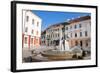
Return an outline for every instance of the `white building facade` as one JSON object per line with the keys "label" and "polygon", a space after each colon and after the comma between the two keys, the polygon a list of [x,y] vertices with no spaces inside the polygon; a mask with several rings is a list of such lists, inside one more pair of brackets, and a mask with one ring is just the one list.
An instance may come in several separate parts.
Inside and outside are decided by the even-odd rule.
{"label": "white building facade", "polygon": [[41,30],[41,25],[42,21],[41,18],[34,14],[32,11],[28,10],[23,10],[22,15],[23,13],[23,18],[22,16],[23,21],[22,26],[23,26],[22,31],[22,46],[23,48],[34,49],[36,47],[40,46]]}
{"label": "white building facade", "polygon": [[62,32],[63,25],[61,24],[55,24],[46,29],[46,45],[51,46],[59,46],[60,39],[62,38],[61,32]]}
{"label": "white building facade", "polygon": [[84,17],[77,18],[69,21],[70,25],[68,25],[64,28],[67,28],[65,30],[65,34],[68,34],[70,37],[69,41],[70,47],[71,48],[75,47],[73,46],[79,46],[77,45],[82,46],[80,47],[84,50],[88,50],[89,51],[91,47],[91,20],[90,16],[82,16]]}

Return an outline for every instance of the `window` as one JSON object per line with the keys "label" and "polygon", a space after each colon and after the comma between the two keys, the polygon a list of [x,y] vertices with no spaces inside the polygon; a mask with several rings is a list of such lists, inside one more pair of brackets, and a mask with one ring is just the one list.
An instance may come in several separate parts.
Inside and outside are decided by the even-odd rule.
{"label": "window", "polygon": [[32,35],[34,32],[34,30],[32,30]]}
{"label": "window", "polygon": [[75,33],[75,37],[77,37],[77,33]]}
{"label": "window", "polygon": [[58,36],[59,38],[59,33]]}
{"label": "window", "polygon": [[32,19],[32,24],[34,24],[34,19]]}
{"label": "window", "polygon": [[72,33],[70,34],[71,36],[72,38]]}
{"label": "window", "polygon": [[68,27],[66,27],[66,30],[68,30]]}
{"label": "window", "polygon": [[82,41],[80,41],[80,45],[82,48]]}
{"label": "window", "polygon": [[27,44],[27,37],[25,37],[25,44]]}
{"label": "window", "polygon": [[33,38],[31,38],[31,44],[33,44]]}
{"label": "window", "polygon": [[25,32],[29,31],[28,30],[27,26],[25,29]]}
{"label": "window", "polygon": [[26,20],[28,23],[29,19],[29,16],[26,16]]}
{"label": "window", "polygon": [[37,28],[39,26],[39,22],[37,22]]}
{"label": "window", "polygon": [[38,31],[37,30],[36,35],[38,35]]}
{"label": "window", "polygon": [[87,36],[88,35],[86,30],[85,32],[85,36]]}
{"label": "window", "polygon": [[42,42],[45,44],[45,41]]}
{"label": "window", "polygon": [[76,40],[75,43],[76,47],[78,44],[78,42]]}
{"label": "window", "polygon": [[76,30],[77,26],[77,25],[75,25],[74,27]]}
{"label": "window", "polygon": [[88,47],[88,42],[86,40],[86,47]]}
{"label": "window", "polygon": [[79,28],[83,27],[81,26],[83,25],[79,24]]}
{"label": "window", "polygon": [[80,32],[80,38],[82,36],[82,32]]}
{"label": "window", "polygon": [[36,38],[34,42],[34,44],[38,44],[38,39]]}
{"label": "window", "polygon": [[59,29],[58,30],[59,32]]}
{"label": "window", "polygon": [[70,29],[72,29],[72,26],[70,26]]}

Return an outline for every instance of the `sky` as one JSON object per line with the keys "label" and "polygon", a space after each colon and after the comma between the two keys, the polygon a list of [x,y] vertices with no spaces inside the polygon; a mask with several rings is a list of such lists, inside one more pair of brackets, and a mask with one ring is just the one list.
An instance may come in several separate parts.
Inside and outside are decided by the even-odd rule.
{"label": "sky", "polygon": [[68,20],[73,18],[77,18],[81,16],[92,15],[89,13],[84,13],[80,12],[82,13],[76,12],[60,12],[56,11],[58,12],[54,11],[41,11],[37,10],[33,10],[31,11],[42,19],[42,28],[41,26],[42,30],[42,31],[49,27],[50,26],[54,24],[64,22]]}

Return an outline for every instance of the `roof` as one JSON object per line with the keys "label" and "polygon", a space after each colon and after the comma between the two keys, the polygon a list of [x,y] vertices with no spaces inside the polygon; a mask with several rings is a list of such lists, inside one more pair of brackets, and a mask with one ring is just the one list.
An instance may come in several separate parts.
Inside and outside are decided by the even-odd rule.
{"label": "roof", "polygon": [[60,22],[62,23],[57,23],[50,26],[46,29],[46,30],[52,27],[56,27],[62,25],[69,25],[69,23],[67,22]]}
{"label": "roof", "polygon": [[68,21],[59,23],[54,24],[50,26],[47,26],[49,27],[45,29],[45,31],[53,27],[56,27],[62,25],[70,25],[72,23],[78,22],[90,19],[92,18],[88,15],[86,16],[82,16]]}
{"label": "roof", "polygon": [[82,21],[87,20],[92,18],[88,15],[89,16],[84,16],[77,18],[67,21],[70,23],[73,23]]}

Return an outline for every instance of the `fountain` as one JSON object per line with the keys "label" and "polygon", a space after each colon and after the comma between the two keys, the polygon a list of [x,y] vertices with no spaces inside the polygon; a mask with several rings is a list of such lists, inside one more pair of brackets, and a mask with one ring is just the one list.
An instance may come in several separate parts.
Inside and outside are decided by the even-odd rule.
{"label": "fountain", "polygon": [[[48,57],[48,59],[53,60],[61,60],[72,59],[73,54],[70,52],[69,48],[69,44],[67,40],[60,40],[60,42],[59,49],[55,50],[51,50],[43,52],[42,51],[42,55],[45,57]],[[65,42],[66,45],[64,45]],[[65,47],[64,48],[64,46],[65,46]]]}
{"label": "fountain", "polygon": [[[42,56],[47,57],[49,58],[47,59],[54,60],[64,60],[69,59],[67,60],[72,59],[73,54],[70,52],[69,44],[68,40],[69,40],[68,34],[66,39],[65,37],[65,30],[65,29],[64,30],[63,28],[64,32],[63,32],[61,27],[60,32],[60,37],[59,41],[60,39],[59,48],[56,50],[51,50],[43,52],[42,51]],[[65,28],[65,26],[63,27],[64,28]]]}

